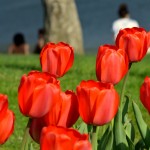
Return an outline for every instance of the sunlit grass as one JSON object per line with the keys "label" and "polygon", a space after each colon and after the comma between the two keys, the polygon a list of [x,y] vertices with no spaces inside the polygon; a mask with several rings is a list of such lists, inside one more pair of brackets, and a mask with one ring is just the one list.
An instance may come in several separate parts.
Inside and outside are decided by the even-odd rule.
{"label": "sunlit grass", "polygon": [[[11,55],[1,54],[0,57],[0,93],[7,94],[9,99],[9,108],[14,111],[16,118],[15,126],[15,130],[13,134],[9,139],[1,148],[3,150],[19,150],[20,148],[21,142],[23,135],[24,130],[27,123],[27,117],[25,117],[20,113],[18,105],[17,94],[18,88],[20,81],[20,79],[23,74],[27,74],[29,71],[33,70],[37,70],[41,71],[40,63],[38,55],[31,55],[27,56],[19,55]],[[76,90],[76,86],[83,80],[93,79],[96,80],[95,69],[95,65],[96,55],[92,54],[94,55],[75,56],[75,61],[73,66],[66,75],[61,78],[60,78],[62,90],[66,91],[64,90],[70,89],[75,91]],[[150,76],[150,55],[147,55],[141,62],[133,64],[130,71],[129,79],[127,83],[126,95],[127,94],[131,96],[131,100],[133,100],[138,104],[142,111],[143,116],[146,122],[150,125],[150,118],[147,112],[140,102],[139,97],[139,90],[140,86],[144,80],[145,76]],[[117,91],[120,93],[121,88],[122,84],[122,80],[116,87]],[[130,103],[130,107],[129,116],[133,118],[133,111]],[[139,136],[138,132],[136,132],[138,136]]]}

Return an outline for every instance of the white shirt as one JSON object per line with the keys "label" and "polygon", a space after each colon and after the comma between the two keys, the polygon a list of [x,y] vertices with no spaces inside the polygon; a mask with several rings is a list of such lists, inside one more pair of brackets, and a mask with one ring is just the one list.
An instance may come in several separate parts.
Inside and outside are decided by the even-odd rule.
{"label": "white shirt", "polygon": [[129,18],[120,18],[114,21],[112,25],[112,29],[114,34],[114,38],[116,38],[117,34],[118,34],[120,29],[129,28],[135,27],[139,27],[139,25],[137,21],[132,19],[128,17]]}

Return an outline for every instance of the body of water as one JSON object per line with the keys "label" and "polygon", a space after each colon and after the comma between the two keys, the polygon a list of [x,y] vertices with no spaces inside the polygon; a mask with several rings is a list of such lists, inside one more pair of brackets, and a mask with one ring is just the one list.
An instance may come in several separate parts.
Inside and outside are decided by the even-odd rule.
{"label": "body of water", "polygon": [[[127,1],[120,0],[114,0],[116,1],[110,0],[76,0],[77,7],[83,31],[84,43],[86,50],[92,49],[97,52],[98,45],[99,46],[106,43],[113,43],[112,32],[112,23],[117,17],[117,10],[120,3],[125,2],[128,4],[130,13],[132,18],[137,20],[141,26],[145,28],[146,30],[150,30],[150,0],[125,0]],[[26,39],[26,41],[32,45],[34,45],[36,41],[37,37],[37,30],[43,26],[43,10],[41,0],[28,0],[24,1],[18,0],[0,0],[1,3],[0,6],[0,51],[6,50],[7,46],[11,43],[13,35],[17,32],[24,32]]]}

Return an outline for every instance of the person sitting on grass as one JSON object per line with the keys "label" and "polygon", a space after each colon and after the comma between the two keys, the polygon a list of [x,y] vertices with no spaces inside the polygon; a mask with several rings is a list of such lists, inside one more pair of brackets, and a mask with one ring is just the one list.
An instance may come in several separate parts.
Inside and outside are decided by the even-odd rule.
{"label": "person sitting on grass", "polygon": [[14,35],[13,39],[13,43],[9,46],[8,51],[9,54],[29,54],[29,46],[25,41],[24,35],[22,33],[18,33]]}
{"label": "person sitting on grass", "polygon": [[45,31],[45,30],[41,28],[41,29],[38,30],[38,40],[34,50],[34,53],[39,54],[40,54],[41,51],[45,43],[44,39]]}

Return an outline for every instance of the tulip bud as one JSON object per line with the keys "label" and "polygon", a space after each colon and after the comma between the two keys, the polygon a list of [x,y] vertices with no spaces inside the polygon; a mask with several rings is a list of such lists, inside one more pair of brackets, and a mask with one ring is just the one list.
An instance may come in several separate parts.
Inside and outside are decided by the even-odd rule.
{"label": "tulip bud", "polygon": [[77,120],[79,116],[78,107],[78,102],[77,97],[73,91],[69,91],[69,90],[65,92],[61,92],[60,95],[58,94],[55,100],[58,99],[56,104],[53,107],[46,115],[41,118],[36,118],[32,119],[31,125],[30,128],[30,134],[34,141],[36,141],[38,144],[39,142],[40,136],[42,128],[48,126],[52,125],[57,126],[64,127],[68,128],[73,126],[73,125]]}
{"label": "tulip bud", "polygon": [[96,75],[98,80],[104,83],[111,83],[116,84],[124,77],[128,70],[128,59],[127,55],[124,50],[120,49],[119,50],[116,46],[110,45],[102,45],[104,46],[100,46],[98,52],[96,60]]}
{"label": "tulip bud", "polygon": [[131,28],[127,28],[120,30],[119,34],[117,36],[116,41],[116,45],[120,48],[125,50],[128,56],[129,60],[129,62],[135,62],[139,61],[146,55],[148,48],[150,44],[149,45],[150,41],[149,43],[149,37],[145,30],[146,29],[135,27]]}
{"label": "tulip bud", "polygon": [[61,42],[57,44],[51,43],[46,44],[43,48],[40,54],[40,61],[42,69],[42,71],[47,72],[56,76],[57,77],[61,77],[71,68],[73,64],[74,58],[73,48],[69,46],[69,45],[62,42]]}
{"label": "tulip bud", "polygon": [[43,116],[50,111],[50,110],[56,102],[55,97],[56,96],[59,94],[60,90],[59,82],[51,75],[48,73],[44,72],[42,73],[38,71],[32,71],[27,75],[23,75],[21,79],[20,84],[18,91],[18,98],[20,111],[26,116],[37,118],[39,118]]}
{"label": "tulip bud", "polygon": [[114,88],[113,84],[97,82],[98,81],[89,80],[87,81],[82,81],[77,87],[77,94],[79,106],[79,113],[84,122],[88,124],[97,125],[103,125],[111,121],[115,116],[118,110],[119,104],[119,96],[115,89]]}

